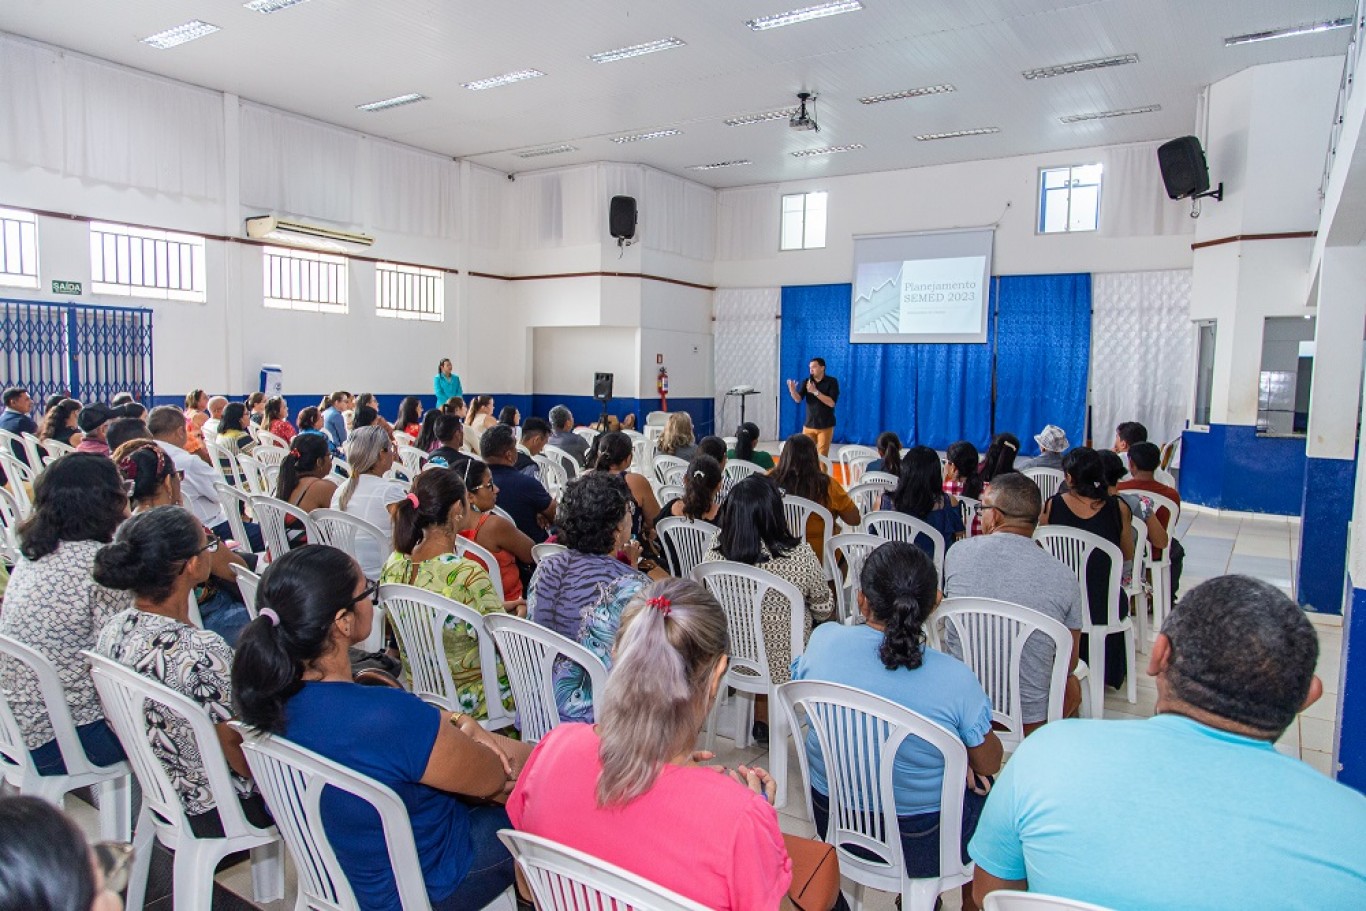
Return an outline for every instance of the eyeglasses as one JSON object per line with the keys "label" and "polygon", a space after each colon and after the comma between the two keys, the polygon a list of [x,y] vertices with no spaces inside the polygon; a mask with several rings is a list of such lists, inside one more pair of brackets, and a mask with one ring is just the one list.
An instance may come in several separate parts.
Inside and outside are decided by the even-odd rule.
{"label": "eyeglasses", "polygon": [[198,550],[197,553],[214,553],[219,549],[221,542],[217,535],[210,534],[205,545]]}
{"label": "eyeglasses", "polygon": [[1009,518],[1022,519],[1032,519],[1036,520],[1039,517],[1033,516],[1024,516],[1017,514],[1007,512],[991,504],[980,503],[973,506],[974,514],[980,517],[986,510],[994,510]]}
{"label": "eyeglasses", "polygon": [[376,597],[380,583],[377,581],[370,581],[362,591],[349,602],[348,606],[356,605],[368,599],[372,599]]}
{"label": "eyeglasses", "polygon": [[478,491],[485,488],[490,488],[494,486],[494,483],[491,478],[489,480],[481,484],[473,486],[468,488],[468,493],[473,494]]}

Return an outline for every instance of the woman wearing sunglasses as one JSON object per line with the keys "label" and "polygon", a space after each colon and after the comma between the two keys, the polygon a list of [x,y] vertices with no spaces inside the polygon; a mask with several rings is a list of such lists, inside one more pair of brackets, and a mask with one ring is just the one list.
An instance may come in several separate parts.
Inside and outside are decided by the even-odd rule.
{"label": "woman wearing sunglasses", "polygon": [[[190,593],[210,578],[213,555],[221,546],[191,513],[178,506],[164,505],[137,513],[120,527],[113,542],[97,552],[92,575],[105,588],[133,593],[134,605],[107,621],[93,650],[173,689],[201,705],[212,720],[246,817],[258,827],[272,824],[261,797],[253,791],[239,735],[226,723],[232,718],[230,672],[233,652],[218,633],[193,627],[187,615]],[[211,789],[190,726],[172,713],[156,712],[154,749],[174,784],[193,832],[200,838],[224,837],[222,824]]]}

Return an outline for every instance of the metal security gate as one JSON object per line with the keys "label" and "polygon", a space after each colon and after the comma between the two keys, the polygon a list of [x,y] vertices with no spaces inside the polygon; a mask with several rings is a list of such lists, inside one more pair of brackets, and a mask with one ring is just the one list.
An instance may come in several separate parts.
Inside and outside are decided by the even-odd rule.
{"label": "metal security gate", "polygon": [[150,402],[153,391],[153,313],[149,309],[49,303],[0,298],[0,386],[20,385],[28,389],[38,406],[50,395],[62,393],[85,402],[107,402],[117,393],[127,391],[140,401]]}

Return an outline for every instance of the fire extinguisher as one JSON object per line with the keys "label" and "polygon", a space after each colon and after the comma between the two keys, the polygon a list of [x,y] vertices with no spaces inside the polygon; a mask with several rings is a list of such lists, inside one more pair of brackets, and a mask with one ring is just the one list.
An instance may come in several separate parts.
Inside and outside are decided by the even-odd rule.
{"label": "fire extinguisher", "polygon": [[667,397],[669,390],[669,379],[666,367],[660,366],[657,378],[657,389],[660,400],[660,407],[661,411],[667,411]]}

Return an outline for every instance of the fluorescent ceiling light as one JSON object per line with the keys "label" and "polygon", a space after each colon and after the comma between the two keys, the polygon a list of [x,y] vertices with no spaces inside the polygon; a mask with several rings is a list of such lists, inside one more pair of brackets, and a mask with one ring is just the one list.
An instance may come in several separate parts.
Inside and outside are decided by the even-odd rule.
{"label": "fluorescent ceiling light", "polygon": [[417,93],[410,93],[378,101],[357,105],[358,109],[363,111],[372,112],[385,110],[427,100],[427,96]]}
{"label": "fluorescent ceiling light", "polygon": [[858,143],[844,145],[795,151],[791,153],[794,157],[808,157],[832,154],[856,150],[864,148],[863,144]]}
{"label": "fluorescent ceiling light", "polygon": [[915,136],[917,141],[929,141],[999,133],[1000,129],[996,127],[988,127],[937,133],[923,134]]}
{"label": "fluorescent ceiling light", "polygon": [[1354,20],[1352,16],[1334,19],[1229,37],[1225,39],[1225,46],[1233,46],[1321,32],[1350,27]]}
{"label": "fluorescent ceiling light", "polygon": [[698,165],[688,166],[688,170],[693,170],[704,171],[731,167],[749,165],[753,163],[748,159],[739,159]]}
{"label": "fluorescent ceiling light", "polygon": [[616,143],[627,143],[660,138],[677,135],[681,135],[681,131],[676,129],[665,129],[636,134],[614,137],[610,140]]}
{"label": "fluorescent ceiling light", "polygon": [[597,63],[606,63],[648,54],[669,49],[685,46],[685,42],[675,37],[671,37],[588,55],[589,59]]}
{"label": "fluorescent ceiling light", "polygon": [[219,31],[219,27],[200,20],[192,20],[181,25],[163,31],[142,39],[142,42],[156,49],[169,49]]}
{"label": "fluorescent ceiling light", "polygon": [[532,150],[518,153],[518,156],[522,158],[531,158],[577,151],[577,147],[565,144]]}
{"label": "fluorescent ceiling light", "polygon": [[244,7],[252,11],[269,14],[294,6],[307,1],[308,0],[249,0],[249,2],[243,3]]}
{"label": "fluorescent ceiling light", "polygon": [[1046,78],[1136,63],[1140,60],[1136,54],[1125,54],[1107,57],[1061,64],[1024,71],[1021,75],[1028,80]]}
{"label": "fluorescent ceiling light", "polygon": [[1062,123],[1074,123],[1107,119],[1132,115],[1156,112],[1161,111],[1161,105],[1154,104],[1138,107],[1097,112],[1086,113],[1064,116],[1059,118]]}
{"label": "fluorescent ceiling light", "polygon": [[463,84],[464,88],[478,91],[502,86],[529,79],[541,77],[547,75],[539,70],[531,69],[525,69],[469,82]]}
{"label": "fluorescent ceiling light", "polygon": [[723,122],[728,126],[738,126],[777,120],[789,120],[796,112],[797,108],[785,108],[779,110],[743,115],[727,119]]}
{"label": "fluorescent ceiling light", "polygon": [[744,22],[750,29],[758,31],[805,22],[834,15],[861,10],[863,6],[860,0],[833,0],[833,2],[822,3],[799,9],[752,19]]}
{"label": "fluorescent ceiling light", "polygon": [[955,85],[947,84],[939,84],[917,88],[863,97],[858,99],[860,103],[866,105],[895,100],[952,92],[956,91]]}

